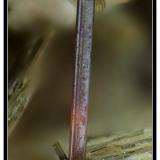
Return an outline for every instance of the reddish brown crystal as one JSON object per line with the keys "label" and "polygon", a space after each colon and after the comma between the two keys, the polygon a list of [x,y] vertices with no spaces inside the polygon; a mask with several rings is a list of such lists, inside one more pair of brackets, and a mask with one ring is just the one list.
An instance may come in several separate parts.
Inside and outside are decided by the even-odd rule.
{"label": "reddish brown crystal", "polygon": [[92,45],[92,29],[93,25],[94,7],[94,0],[78,0],[77,9],[77,27],[76,48],[76,54],[75,61],[76,59],[75,68],[74,90],[73,101],[73,105],[71,109],[71,123],[70,142],[70,146],[69,159],[72,160],[85,160],[86,152],[86,137],[87,125],[87,121],[88,113],[87,115],[88,107],[89,83],[90,75],[90,73],[91,53]]}

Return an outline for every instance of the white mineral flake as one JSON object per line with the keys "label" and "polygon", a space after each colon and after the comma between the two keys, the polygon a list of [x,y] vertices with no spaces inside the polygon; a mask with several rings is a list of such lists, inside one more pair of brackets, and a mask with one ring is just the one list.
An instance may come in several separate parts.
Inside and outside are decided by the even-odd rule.
{"label": "white mineral flake", "polygon": [[83,148],[83,146],[85,142],[85,136],[84,138],[85,132],[85,126],[81,121],[80,123],[80,148]]}

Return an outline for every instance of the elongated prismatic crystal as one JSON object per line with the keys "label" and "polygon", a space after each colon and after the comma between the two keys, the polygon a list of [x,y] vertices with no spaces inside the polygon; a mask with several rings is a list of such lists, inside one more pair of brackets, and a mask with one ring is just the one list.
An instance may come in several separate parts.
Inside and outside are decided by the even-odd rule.
{"label": "elongated prismatic crystal", "polygon": [[71,124],[70,139],[70,143],[69,160],[85,160],[86,156],[86,141],[87,133],[88,101],[89,90],[90,72],[91,57],[92,43],[92,35],[94,11],[94,0],[78,0],[77,3],[77,19],[76,46],[75,67],[74,91],[73,96],[73,105],[71,109]]}

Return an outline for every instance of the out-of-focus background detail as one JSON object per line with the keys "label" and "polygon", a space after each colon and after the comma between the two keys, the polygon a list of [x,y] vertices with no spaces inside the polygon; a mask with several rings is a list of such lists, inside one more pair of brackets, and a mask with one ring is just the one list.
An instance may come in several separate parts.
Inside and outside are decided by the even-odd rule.
{"label": "out-of-focus background detail", "polygon": [[[72,103],[72,96],[74,65],[75,26],[76,12],[75,1],[63,0],[8,0],[9,7],[8,10],[8,40],[8,64],[9,82],[17,76],[16,73],[27,67],[25,51],[30,48],[35,39],[46,34],[53,29],[53,36],[39,64],[32,72],[31,77],[32,81],[31,90],[34,88],[34,84],[39,86],[32,98],[19,122],[9,138],[9,160],[49,160],[58,159],[51,145],[59,140],[67,153],[68,152],[69,132],[69,117],[70,107]],[[106,0],[106,6],[104,10],[95,14],[93,46],[90,91],[88,134],[88,138],[109,134],[113,132],[128,131],[152,127],[152,0]]]}

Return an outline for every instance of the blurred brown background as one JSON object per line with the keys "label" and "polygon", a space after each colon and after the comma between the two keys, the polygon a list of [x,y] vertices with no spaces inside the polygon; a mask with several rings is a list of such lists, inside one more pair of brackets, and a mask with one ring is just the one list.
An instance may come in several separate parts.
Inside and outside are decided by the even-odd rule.
{"label": "blurred brown background", "polygon": [[[65,0],[59,2],[52,0],[37,0],[32,4],[32,0],[9,0],[9,54],[9,78],[11,79],[17,69],[23,67],[24,51],[33,37],[53,27],[55,30],[55,34],[39,67],[40,75],[38,78],[42,83],[30,104],[24,114],[20,122],[9,139],[9,160],[52,160],[57,158],[53,149],[52,144],[59,140],[68,154],[69,130],[69,114],[71,103],[73,82],[74,64],[74,41],[75,33],[74,29],[75,19],[75,8],[72,3]],[[96,14],[95,18],[92,63],[91,84],[89,110],[88,137],[100,136],[115,132],[140,129],[143,128],[151,127],[152,123],[152,0],[134,0],[123,2],[123,0],[117,4],[111,5],[102,12]],[[112,0],[106,1],[106,6],[110,4]],[[33,73],[33,79],[36,78],[37,73]],[[46,4],[45,8],[40,6]],[[33,12],[29,12],[31,7]]]}

